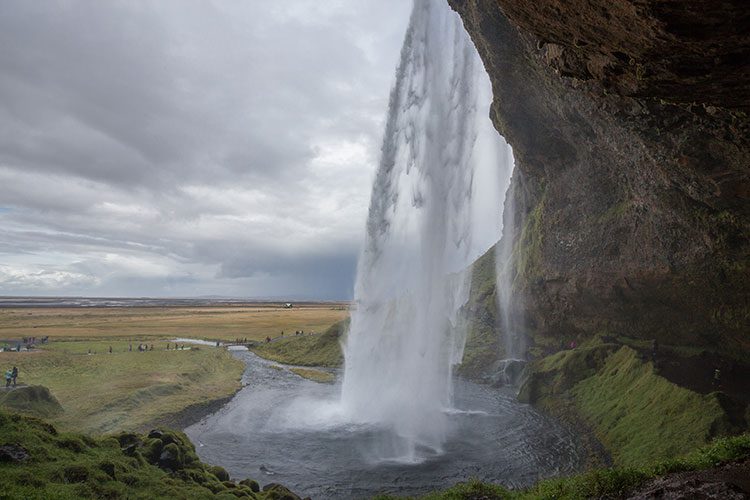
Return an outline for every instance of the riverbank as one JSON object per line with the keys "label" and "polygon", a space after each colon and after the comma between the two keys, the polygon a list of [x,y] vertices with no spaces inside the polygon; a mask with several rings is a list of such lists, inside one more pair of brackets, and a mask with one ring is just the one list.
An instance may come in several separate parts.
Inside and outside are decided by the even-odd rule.
{"label": "riverbank", "polygon": [[259,482],[279,482],[304,496],[333,499],[370,498],[381,491],[409,495],[423,494],[438,486],[446,487],[474,476],[519,487],[533,485],[539,478],[582,471],[583,461],[573,433],[526,405],[518,403],[510,392],[463,380],[455,380],[453,408],[445,413],[446,442],[440,451],[419,446],[410,453],[407,442],[389,426],[360,420],[340,404],[341,384],[311,383],[276,362],[264,359],[251,352],[236,352],[235,356],[246,362],[245,386],[223,409],[184,431],[196,445],[199,457],[206,462],[219,465],[236,475],[256,473]]}
{"label": "riverbank", "polygon": [[72,354],[58,350],[46,350],[33,353],[0,353],[0,366],[18,366],[20,374],[18,379],[28,384],[47,387],[64,410],[50,420],[62,429],[82,431],[97,434],[126,430],[144,429],[152,424],[195,420],[187,416],[196,411],[206,400],[221,401],[231,397],[241,386],[240,381],[244,366],[223,349],[199,348],[166,351],[165,345],[156,344],[153,351],[140,352],[136,350],[116,352],[99,351],[95,354]]}
{"label": "riverbank", "polygon": [[288,335],[273,338],[268,342],[260,342],[249,345],[249,349],[260,357],[288,365],[334,368],[340,367],[343,363],[342,343],[350,321],[346,319],[329,326],[323,333],[317,334],[304,333],[300,335]]}
{"label": "riverbank", "polygon": [[[213,306],[119,307],[46,307],[0,308],[0,337],[16,343],[36,337],[37,348],[21,352],[0,352],[0,365],[4,369],[16,366],[20,369],[19,383],[46,387],[62,409],[54,415],[35,415],[47,417],[62,430],[77,430],[97,434],[129,430],[138,431],[161,425],[183,429],[217,410],[233,397],[240,388],[244,365],[224,349],[215,347],[216,340],[222,343],[249,342],[280,334],[282,330],[324,331],[348,313],[344,305],[329,303],[307,303],[288,308],[281,304],[256,303],[252,304],[221,304]],[[201,344],[190,343],[186,339],[202,339]],[[34,415],[33,405],[25,412]],[[45,344],[39,340],[49,336]]]}

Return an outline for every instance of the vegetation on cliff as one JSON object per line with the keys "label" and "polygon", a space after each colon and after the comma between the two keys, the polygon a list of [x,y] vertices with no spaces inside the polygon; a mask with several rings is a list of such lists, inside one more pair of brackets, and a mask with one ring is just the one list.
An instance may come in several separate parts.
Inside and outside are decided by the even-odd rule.
{"label": "vegetation on cliff", "polygon": [[733,419],[723,405],[720,393],[701,394],[676,385],[658,374],[651,362],[645,360],[633,349],[615,344],[592,343],[572,350],[564,351],[532,363],[528,377],[519,394],[522,400],[533,403],[554,414],[564,414],[571,411],[585,420],[611,454],[616,464],[634,466],[676,456],[691,450],[719,435],[739,431],[733,424]]}
{"label": "vegetation on cliff", "polygon": [[467,334],[462,361],[457,368],[457,374],[471,378],[480,380],[490,375],[493,364],[503,357],[503,353],[498,326],[499,321],[497,317],[498,303],[496,294],[495,263],[495,248],[493,247],[474,262],[471,271],[471,281],[469,298],[464,310],[464,315],[466,319]]}

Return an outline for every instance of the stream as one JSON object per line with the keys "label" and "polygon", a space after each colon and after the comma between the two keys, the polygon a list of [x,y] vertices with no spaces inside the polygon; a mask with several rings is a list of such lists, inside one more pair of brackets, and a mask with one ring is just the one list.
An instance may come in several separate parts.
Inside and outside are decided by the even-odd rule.
{"label": "stream", "polygon": [[459,379],[455,380],[455,409],[449,411],[450,432],[442,453],[429,455],[420,462],[375,461],[377,447],[395,437],[388,430],[372,426],[347,424],[336,417],[335,409],[340,393],[340,384],[320,384],[302,378],[276,363],[268,361],[246,351],[234,351],[233,355],[247,363],[243,379],[244,386],[225,407],[185,430],[204,462],[222,466],[237,480],[248,477],[258,480],[262,485],[274,482],[282,483],[298,494],[316,499],[348,499],[369,498],[378,493],[413,495],[447,487],[472,478],[501,483],[514,488],[530,485],[542,478],[575,472],[582,467],[583,455],[573,434],[527,405],[517,402],[511,393]]}

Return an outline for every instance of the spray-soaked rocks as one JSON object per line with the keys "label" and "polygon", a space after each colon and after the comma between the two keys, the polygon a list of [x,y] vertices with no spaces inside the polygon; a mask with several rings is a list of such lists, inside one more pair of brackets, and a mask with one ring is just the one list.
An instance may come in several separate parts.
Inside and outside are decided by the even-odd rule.
{"label": "spray-soaked rocks", "polygon": [[495,387],[512,386],[517,386],[522,378],[526,365],[526,361],[518,359],[505,359],[497,361],[493,368],[493,372],[489,378],[489,382]]}

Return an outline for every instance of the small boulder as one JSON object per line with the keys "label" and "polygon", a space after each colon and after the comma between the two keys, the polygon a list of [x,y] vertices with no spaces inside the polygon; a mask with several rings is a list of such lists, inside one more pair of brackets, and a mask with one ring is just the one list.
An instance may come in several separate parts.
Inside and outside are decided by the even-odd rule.
{"label": "small boulder", "polygon": [[238,484],[248,486],[254,493],[260,492],[260,486],[258,482],[254,480],[250,479],[244,479]]}
{"label": "small boulder", "polygon": [[110,478],[115,479],[116,477],[116,468],[114,463],[109,461],[106,461],[99,464],[99,469],[106,473]]}
{"label": "small boulder", "polygon": [[208,470],[222,482],[231,480],[230,479],[229,473],[223,468],[219,466],[211,466]]}
{"label": "small boulder", "polygon": [[266,493],[266,497],[270,499],[277,500],[302,500],[300,497],[284,486],[280,484],[276,483],[271,483],[263,487],[263,492]]}
{"label": "small boulder", "polygon": [[0,446],[0,462],[11,463],[20,463],[24,462],[30,458],[30,456],[27,450],[21,446],[16,444],[8,444]]}
{"label": "small boulder", "polygon": [[163,447],[158,459],[158,466],[163,469],[169,469],[173,471],[179,469],[182,464],[182,457],[179,449],[176,444],[170,443]]}
{"label": "small boulder", "polygon": [[163,436],[163,432],[157,429],[155,429],[150,431],[147,437],[149,438],[156,439],[162,439]]}

